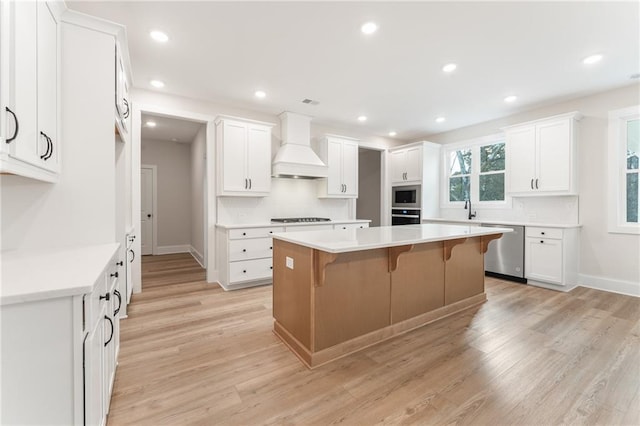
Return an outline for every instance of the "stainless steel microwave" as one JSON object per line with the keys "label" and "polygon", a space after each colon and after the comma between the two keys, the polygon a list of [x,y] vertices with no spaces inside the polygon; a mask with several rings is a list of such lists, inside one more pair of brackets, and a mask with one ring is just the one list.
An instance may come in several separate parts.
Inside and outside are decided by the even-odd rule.
{"label": "stainless steel microwave", "polygon": [[421,185],[412,185],[410,186],[394,186],[392,189],[392,207],[397,208],[421,208]]}

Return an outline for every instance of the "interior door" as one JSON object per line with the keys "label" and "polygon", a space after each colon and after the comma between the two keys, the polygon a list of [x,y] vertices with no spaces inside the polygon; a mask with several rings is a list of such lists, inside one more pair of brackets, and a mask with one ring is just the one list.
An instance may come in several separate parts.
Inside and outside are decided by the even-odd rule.
{"label": "interior door", "polygon": [[153,168],[143,167],[141,169],[141,232],[142,236],[141,243],[141,247],[142,255],[149,255],[153,254],[153,249],[154,229],[153,225],[154,215],[153,209],[154,201],[154,189],[155,183],[154,181]]}

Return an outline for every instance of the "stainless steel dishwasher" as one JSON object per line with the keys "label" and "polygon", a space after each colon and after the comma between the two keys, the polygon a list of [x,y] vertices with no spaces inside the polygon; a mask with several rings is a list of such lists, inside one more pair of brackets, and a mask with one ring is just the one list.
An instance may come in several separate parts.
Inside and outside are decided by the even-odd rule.
{"label": "stainless steel dishwasher", "polygon": [[521,226],[490,224],[483,224],[480,226],[489,227],[494,227],[511,228],[513,232],[504,234],[501,238],[490,242],[484,258],[485,266],[485,273],[488,275],[506,279],[523,283],[527,282],[524,273],[524,251],[525,227]]}

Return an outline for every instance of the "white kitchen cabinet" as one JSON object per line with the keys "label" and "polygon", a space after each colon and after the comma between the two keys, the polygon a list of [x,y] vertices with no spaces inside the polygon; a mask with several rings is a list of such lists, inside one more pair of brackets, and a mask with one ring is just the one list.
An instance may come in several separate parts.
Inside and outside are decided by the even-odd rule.
{"label": "white kitchen cabinet", "polygon": [[336,224],[334,225],[334,229],[338,230],[357,229],[361,229],[370,227],[368,223],[344,223],[342,224]]}
{"label": "white kitchen cabinet", "polygon": [[412,146],[398,149],[390,150],[390,158],[391,178],[392,184],[407,184],[418,183],[422,180],[423,166],[423,149],[422,145],[412,145]]}
{"label": "white kitchen cabinet", "polygon": [[321,140],[318,153],[320,158],[328,167],[328,178],[323,178],[318,180],[318,194],[319,198],[358,198],[358,140],[339,136],[328,135]]}
{"label": "white kitchen cabinet", "polygon": [[508,181],[507,190],[512,195],[520,196],[543,195],[577,195],[577,121],[581,117],[579,113],[575,112],[505,128],[506,146],[506,160]]}
{"label": "white kitchen cabinet", "polygon": [[60,13],[57,2],[3,2],[0,7],[1,21],[0,54],[2,70],[0,81],[0,101],[2,105],[0,112],[0,172],[19,175],[49,182],[57,182],[58,176],[61,145],[59,127],[59,59],[60,55],[58,18]]}
{"label": "white kitchen cabinet", "polygon": [[[112,309],[118,304],[113,289],[117,288],[118,278],[115,274],[123,269],[117,264],[118,244],[107,244],[73,249],[53,249],[35,254],[31,251],[3,253],[3,292],[0,296],[2,374],[0,378],[2,389],[2,409],[0,413],[0,424],[32,424],[105,425],[117,362],[119,335],[119,314]],[[43,282],[42,277],[50,277],[49,281]],[[35,264],[38,268],[24,269]]]}
{"label": "white kitchen cabinet", "polygon": [[525,250],[525,276],[530,284],[544,287],[561,289],[566,292],[577,285],[579,238],[579,228],[566,228],[526,227]]}
{"label": "white kitchen cabinet", "polygon": [[216,121],[216,136],[218,175],[218,196],[266,196],[270,193],[271,181],[271,130],[273,124],[225,117],[219,117]]}

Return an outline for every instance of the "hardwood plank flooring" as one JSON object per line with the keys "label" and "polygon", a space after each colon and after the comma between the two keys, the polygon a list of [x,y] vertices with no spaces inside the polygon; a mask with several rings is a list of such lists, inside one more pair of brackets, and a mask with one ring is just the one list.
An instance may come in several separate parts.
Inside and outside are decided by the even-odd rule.
{"label": "hardwood plank flooring", "polygon": [[180,254],[142,258],[143,292],[133,296],[128,318],[121,321],[121,348],[108,425],[251,425],[274,424],[300,425],[351,424],[482,424],[553,425],[559,424],[640,425],[640,299],[583,288],[561,293],[486,277],[487,303],[310,371],[273,334],[271,286],[225,292],[216,284],[206,284],[204,272],[190,255]]}

